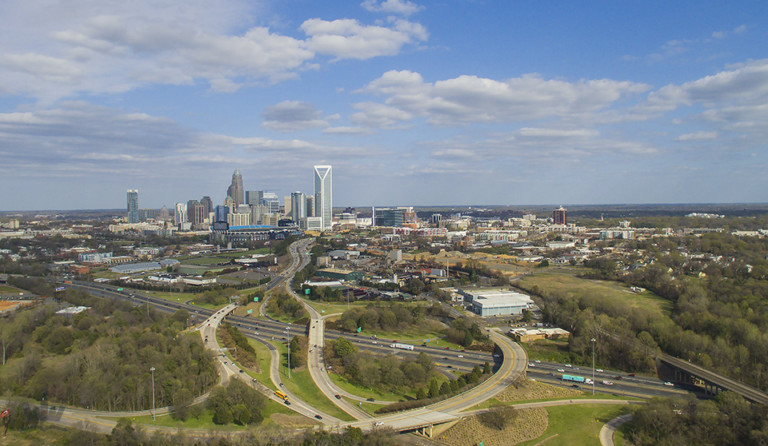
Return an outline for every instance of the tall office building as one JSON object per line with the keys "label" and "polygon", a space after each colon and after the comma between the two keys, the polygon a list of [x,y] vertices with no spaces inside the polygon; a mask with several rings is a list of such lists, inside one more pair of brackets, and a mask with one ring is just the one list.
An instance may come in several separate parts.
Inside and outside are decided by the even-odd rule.
{"label": "tall office building", "polygon": [[266,208],[268,213],[278,214],[280,210],[280,204],[279,199],[277,194],[273,192],[268,192],[262,191],[262,203]]}
{"label": "tall office building", "polygon": [[179,225],[188,221],[187,214],[187,203],[176,203],[175,207],[174,222],[175,225]]}
{"label": "tall office building", "polygon": [[321,217],[322,226],[321,230],[330,230],[332,226],[332,166],[328,165],[318,165],[314,167],[315,206],[315,216]]}
{"label": "tall office building", "polygon": [[306,216],[309,217],[314,217],[315,215],[315,197],[312,195],[306,195]]}
{"label": "tall office building", "polygon": [[204,207],[204,213],[206,216],[212,212],[214,211],[214,206],[212,200],[210,196],[203,196],[200,202]]}
{"label": "tall office building", "polygon": [[138,190],[134,189],[128,189],[127,192],[127,205],[128,223],[139,223],[139,213],[138,194]]}
{"label": "tall office building", "polygon": [[186,205],[188,206],[187,210],[189,221],[192,223],[193,227],[200,227],[208,216],[208,215],[205,211],[205,206],[201,203],[196,200],[192,200]]}
{"label": "tall office building", "polygon": [[246,197],[246,204],[253,206],[261,204],[261,203],[263,196],[263,191],[246,191],[245,195]]}
{"label": "tall office building", "polygon": [[227,190],[227,195],[233,199],[236,206],[245,203],[244,198],[244,191],[242,175],[240,173],[239,169],[235,169],[235,170],[232,176],[232,180],[231,184]]}
{"label": "tall office building", "polygon": [[297,192],[291,193],[290,208],[291,217],[294,222],[299,222],[303,218],[307,218],[307,213],[306,204],[307,202],[305,193]]}
{"label": "tall office building", "polygon": [[553,218],[554,224],[560,224],[564,225],[567,224],[567,217],[566,219],[567,210],[561,206],[559,208],[554,210],[553,213]]}

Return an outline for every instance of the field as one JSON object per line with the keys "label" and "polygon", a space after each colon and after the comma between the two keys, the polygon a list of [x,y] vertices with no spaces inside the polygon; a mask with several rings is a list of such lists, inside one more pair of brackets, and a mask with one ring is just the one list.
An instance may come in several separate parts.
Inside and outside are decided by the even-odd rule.
{"label": "field", "polygon": [[577,278],[573,274],[579,270],[566,269],[561,272],[553,272],[549,271],[535,274],[521,278],[517,285],[526,290],[530,290],[535,286],[543,293],[548,293],[579,298],[584,296],[599,297],[620,301],[632,308],[640,308],[653,311],[658,311],[660,315],[669,316],[672,308],[672,303],[648,291],[637,293],[632,292],[627,286],[616,282]]}
{"label": "field", "polygon": [[600,445],[599,433],[604,424],[610,420],[624,413],[628,410],[627,406],[597,405],[586,405],[553,406],[546,409],[548,416],[548,426],[545,432],[537,438],[519,444],[526,446],[532,446],[546,441],[546,446],[563,446]]}
{"label": "field", "polygon": [[267,254],[270,252],[269,248],[260,248],[262,249],[251,250],[242,252],[214,254],[203,256],[186,256],[177,258],[179,261],[184,264],[205,266],[210,265],[214,265],[220,263],[226,263],[238,258],[247,257],[253,254]]}
{"label": "field", "polygon": [[[330,373],[329,375],[332,381],[340,388],[352,394],[365,398],[373,398],[379,401],[385,401],[396,402],[404,398],[404,396],[400,394],[392,392],[382,392],[372,389],[359,386],[349,382],[346,378],[335,373]],[[378,404],[374,404],[374,410],[383,407]],[[415,391],[411,393],[415,395]]]}

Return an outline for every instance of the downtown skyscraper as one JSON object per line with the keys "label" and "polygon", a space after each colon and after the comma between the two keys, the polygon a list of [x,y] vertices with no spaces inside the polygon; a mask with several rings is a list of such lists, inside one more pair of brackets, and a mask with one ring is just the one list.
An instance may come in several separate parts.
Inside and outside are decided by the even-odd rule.
{"label": "downtown skyscraper", "polygon": [[139,223],[139,214],[138,193],[138,189],[127,189],[127,217],[128,223]]}
{"label": "downtown skyscraper", "polygon": [[321,217],[321,230],[330,230],[332,226],[332,166],[328,165],[315,165],[314,170],[315,211],[315,216]]}
{"label": "downtown skyscraper", "polygon": [[244,189],[242,176],[240,173],[239,169],[235,169],[235,170],[232,176],[232,180],[231,184],[227,190],[227,195],[233,199],[235,207],[236,208],[237,206],[245,203],[244,198]]}

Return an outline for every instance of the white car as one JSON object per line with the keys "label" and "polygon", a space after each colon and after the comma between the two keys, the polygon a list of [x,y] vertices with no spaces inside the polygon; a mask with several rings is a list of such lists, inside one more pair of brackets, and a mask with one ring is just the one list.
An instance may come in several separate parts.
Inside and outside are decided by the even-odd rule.
{"label": "white car", "polygon": [[534,367],[535,365],[534,363],[530,362],[528,363],[528,367]]}
{"label": "white car", "polygon": [[605,371],[602,369],[596,369],[595,371],[599,373],[601,373]]}
{"label": "white car", "polygon": [[671,382],[664,382],[664,385],[667,386],[673,386],[675,385]]}
{"label": "white car", "polygon": [[565,364],[565,367],[571,368],[573,366],[570,364]]}
{"label": "white car", "polygon": [[556,370],[559,371],[557,372],[564,373],[565,371],[565,370],[561,368]]}
{"label": "white car", "polygon": [[379,426],[383,425],[383,422],[379,421],[378,421],[374,423],[375,426]]}
{"label": "white car", "polygon": [[459,358],[463,358],[465,356],[461,355],[456,356]]}
{"label": "white car", "polygon": [[602,383],[603,385],[610,386],[614,385],[614,383],[610,381],[606,380],[603,380]]}
{"label": "white car", "polygon": [[536,360],[533,362],[537,363],[541,363],[541,360]]}

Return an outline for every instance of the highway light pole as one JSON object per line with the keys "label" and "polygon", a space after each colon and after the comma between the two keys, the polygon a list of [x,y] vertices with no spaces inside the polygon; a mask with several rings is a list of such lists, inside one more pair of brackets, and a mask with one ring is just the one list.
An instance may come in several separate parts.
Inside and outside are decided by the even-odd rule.
{"label": "highway light pole", "polygon": [[595,391],[595,344],[596,340],[595,338],[591,338],[592,348],[592,394],[594,397]]}
{"label": "highway light pole", "polygon": [[153,422],[156,418],[155,413],[155,394],[154,375],[155,367],[151,367],[150,369],[152,376],[152,401],[153,407],[152,412]]}

